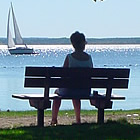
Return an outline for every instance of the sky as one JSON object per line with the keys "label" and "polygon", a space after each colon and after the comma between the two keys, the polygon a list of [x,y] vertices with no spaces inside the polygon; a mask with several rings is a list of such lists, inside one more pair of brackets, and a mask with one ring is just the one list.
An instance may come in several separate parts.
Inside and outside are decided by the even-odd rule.
{"label": "sky", "polygon": [[140,19],[139,15],[140,11],[140,0],[104,0],[104,2],[99,1],[95,2],[92,0],[11,0],[0,0],[0,37],[6,37],[7,29],[7,23],[9,7],[11,2],[13,3],[14,10],[18,25],[20,29],[22,37],[45,37],[52,38],[69,37],[73,32],[78,31],[83,33],[89,38],[99,38],[134,37],[140,37]]}

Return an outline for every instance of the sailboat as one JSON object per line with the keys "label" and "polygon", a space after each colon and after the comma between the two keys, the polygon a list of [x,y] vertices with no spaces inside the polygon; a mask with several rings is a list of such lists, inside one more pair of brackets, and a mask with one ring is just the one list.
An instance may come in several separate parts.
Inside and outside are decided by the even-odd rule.
{"label": "sailboat", "polygon": [[[8,17],[7,32],[7,41],[8,49],[11,55],[12,54],[33,54],[34,52],[35,51],[31,48],[28,48],[27,46],[24,42],[22,37],[21,36],[17,23],[14,12],[13,7],[11,2],[11,7],[9,9]],[[10,30],[10,24],[9,26],[10,22],[10,14],[12,11],[13,23],[15,36],[15,40],[13,39],[12,34]]]}

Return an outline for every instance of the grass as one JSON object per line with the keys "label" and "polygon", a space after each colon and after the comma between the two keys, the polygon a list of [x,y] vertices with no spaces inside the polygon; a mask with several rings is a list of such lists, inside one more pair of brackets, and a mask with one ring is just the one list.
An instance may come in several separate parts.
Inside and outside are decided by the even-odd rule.
{"label": "grass", "polygon": [[[33,127],[32,126],[28,127],[21,127],[9,129],[0,129],[0,140],[12,140],[21,139],[32,140],[32,139],[39,140],[37,139],[44,140],[70,140],[99,140],[117,140],[121,139],[130,140],[139,140],[140,138],[140,125],[136,124],[129,124],[126,118],[120,118],[116,121],[108,120],[105,124],[87,123],[80,125],[68,125],[48,126],[43,128]],[[36,117],[36,111],[23,111],[15,112],[17,111],[3,112],[4,111],[0,112],[0,117],[3,117],[7,116],[9,117],[16,116],[20,117],[28,115],[30,116],[35,115]],[[113,114],[117,115],[124,114],[132,114],[136,113],[140,115],[140,110],[123,110],[125,111],[119,110],[115,111],[105,111],[105,115]],[[80,115],[96,115],[97,111],[96,110],[90,111],[83,110]],[[60,111],[59,115],[65,115],[66,113],[70,115],[74,115],[74,111],[70,110],[71,111]],[[45,111],[45,115],[50,115],[51,117],[51,111]]]}
{"label": "grass", "polygon": [[[18,116],[16,117],[31,116],[36,116],[37,112],[35,111],[0,111],[0,117],[11,117]],[[139,114],[140,116],[140,109],[135,109],[137,110],[105,110],[105,115],[112,115],[110,114],[114,115],[127,114]],[[82,110],[81,113],[81,115],[86,115],[90,116],[91,115],[95,115],[97,114],[97,110]],[[74,110],[63,110],[59,111],[59,116],[62,116],[68,113],[69,116],[74,116],[75,114],[74,115]],[[45,115],[49,116],[53,115],[51,113],[51,110],[47,110],[46,112],[45,110]]]}
{"label": "grass", "polygon": [[69,140],[93,140],[106,140],[110,139],[114,140],[119,139],[136,140],[140,139],[140,125],[133,125],[128,123],[124,121],[110,121],[105,124],[100,125],[98,124],[89,124],[77,125],[59,126],[53,127],[49,126],[44,128],[32,127],[25,127],[10,129],[1,129],[0,132],[0,139],[3,140],[8,139],[6,140],[15,139],[23,139],[23,138],[27,140],[33,139],[37,139],[43,140],[41,139],[50,140],[60,140],[64,139]]}
{"label": "grass", "polygon": [[[16,117],[31,116],[36,116],[37,114],[37,112],[35,111],[0,111],[0,117],[12,117],[16,116]],[[61,110],[63,111],[59,111],[59,116],[62,116],[68,113],[70,117],[71,116],[74,116],[75,115],[73,110]],[[95,110],[89,110],[91,111],[86,110],[82,110],[81,113],[81,115],[94,115],[98,112]],[[49,116],[53,115],[50,113],[53,113],[49,110],[47,110],[46,112],[45,110],[45,115]]]}

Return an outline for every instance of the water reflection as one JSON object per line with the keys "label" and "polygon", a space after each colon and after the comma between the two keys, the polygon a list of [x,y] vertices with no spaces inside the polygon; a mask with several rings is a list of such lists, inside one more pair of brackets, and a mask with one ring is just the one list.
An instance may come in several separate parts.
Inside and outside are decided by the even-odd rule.
{"label": "water reflection", "polygon": [[[14,93],[43,93],[43,89],[24,89],[24,80],[25,66],[62,66],[64,61],[65,56],[73,51],[71,45],[36,45],[32,46],[38,54],[26,55],[10,55],[8,51],[4,45],[0,48],[0,84],[1,82],[0,89],[0,97],[1,101],[0,110],[8,110],[6,109],[14,110],[25,110],[30,109],[28,110],[34,109],[29,106],[28,101],[12,99],[11,95]],[[130,109],[139,108],[140,97],[139,94],[140,88],[139,84],[140,78],[140,45],[87,45],[86,50],[92,57],[94,63],[94,67],[111,67],[130,68],[130,76],[129,89],[124,91],[125,90],[114,90],[114,92],[126,96],[126,101],[115,101],[113,109]],[[71,102],[64,101],[60,109],[71,109],[72,107]],[[82,107],[85,109],[91,109],[94,107],[89,106],[89,102],[84,101]]]}

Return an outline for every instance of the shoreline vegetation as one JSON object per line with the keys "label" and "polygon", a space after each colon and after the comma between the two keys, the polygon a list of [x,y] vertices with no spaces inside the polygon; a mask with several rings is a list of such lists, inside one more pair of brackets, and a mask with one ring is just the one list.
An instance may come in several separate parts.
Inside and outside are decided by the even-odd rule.
{"label": "shoreline vegetation", "polygon": [[[101,45],[107,45],[111,44],[109,45],[116,44],[140,44],[140,37],[131,37],[129,38],[87,38],[87,40],[88,44]],[[43,37],[45,38],[37,37],[31,37],[27,38],[23,38],[23,39],[25,43],[25,44],[32,45],[68,45],[72,44],[70,43],[70,39],[65,37],[59,38],[49,38],[45,37],[47,38]],[[7,39],[5,38],[0,38],[0,45],[7,45]]]}
{"label": "shoreline vegetation", "polygon": [[[7,110],[9,111],[0,111],[0,128],[11,128],[25,126],[34,126],[38,125],[36,123],[37,112],[36,110],[26,111],[11,111]],[[137,109],[133,110],[105,110],[105,115],[104,117],[106,122],[109,120],[113,121],[122,120],[120,119],[125,120],[131,124],[140,124],[140,109]],[[75,115],[74,110],[60,110],[58,120],[58,125],[72,125],[74,122],[75,124]],[[86,123],[97,123],[97,110],[81,110],[81,120],[83,124]],[[45,110],[44,115],[45,119],[45,126],[47,126],[50,124],[51,118],[51,110]]]}
{"label": "shoreline vegetation", "polygon": [[131,139],[135,140],[140,139],[140,109],[135,109],[137,110],[105,110],[105,123],[103,124],[98,124],[96,123],[97,117],[97,110],[82,110],[81,113],[81,117],[82,123],[81,125],[77,125],[73,124],[75,120],[74,110],[60,110],[58,120],[59,125],[55,126],[50,126],[51,116],[51,110],[45,111],[45,126],[44,128],[40,128],[36,126],[36,118],[37,112],[35,111],[0,111],[0,139],[8,139],[6,140],[15,139],[23,139],[23,138],[27,140],[30,139],[47,139],[51,140],[51,139],[55,140],[55,139],[59,140],[66,139],[78,139],[82,140],[87,139],[96,139],[100,140],[105,139],[127,139],[127,140]]}

